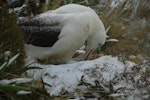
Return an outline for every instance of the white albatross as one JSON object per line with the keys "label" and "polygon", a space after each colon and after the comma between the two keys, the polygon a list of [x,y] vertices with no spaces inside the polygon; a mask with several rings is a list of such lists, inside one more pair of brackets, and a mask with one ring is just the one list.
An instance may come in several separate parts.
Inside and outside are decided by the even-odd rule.
{"label": "white albatross", "polygon": [[68,4],[54,10],[48,11],[46,12],[33,17],[25,21],[22,21],[18,24],[24,34],[26,40],[25,41],[26,43],[24,47],[26,55],[31,57],[37,59],[44,61],[46,63],[57,64],[70,63],[72,60],[72,58],[77,49],[79,49],[84,43],[87,39],[87,44],[86,51],[90,50],[91,49],[96,49],[99,45],[103,45],[105,42],[107,36],[106,33],[104,26],[102,22],[99,18],[95,11],[89,7],[84,6],[75,4]]}

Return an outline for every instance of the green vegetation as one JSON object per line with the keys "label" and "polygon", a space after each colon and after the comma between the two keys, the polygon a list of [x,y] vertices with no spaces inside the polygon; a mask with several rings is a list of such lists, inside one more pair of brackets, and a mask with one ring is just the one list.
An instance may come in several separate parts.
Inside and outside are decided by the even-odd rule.
{"label": "green vegetation", "polygon": [[[12,57],[18,53],[20,53],[20,55],[16,61],[10,66],[13,66],[13,68],[11,67],[6,69],[8,73],[9,72],[14,73],[16,74],[20,74],[21,73],[20,68],[22,68],[23,64],[24,57],[23,48],[23,39],[20,33],[19,29],[17,25],[17,16],[13,13],[9,13],[8,8],[6,5],[0,2],[0,8],[1,6],[0,11],[0,65],[1,65]],[[0,78],[5,76],[1,75]],[[7,76],[6,72],[5,75]]]}

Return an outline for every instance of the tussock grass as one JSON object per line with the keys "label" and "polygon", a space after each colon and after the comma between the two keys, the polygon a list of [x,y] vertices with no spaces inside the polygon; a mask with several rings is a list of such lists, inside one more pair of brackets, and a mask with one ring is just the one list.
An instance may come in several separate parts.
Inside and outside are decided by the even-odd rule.
{"label": "tussock grass", "polygon": [[[23,45],[23,39],[20,33],[19,29],[17,25],[17,16],[13,13],[9,13],[8,10],[7,5],[6,5],[0,1],[0,7],[1,5],[0,12],[0,65],[2,64],[10,58],[17,54],[18,53],[20,53],[20,56],[18,58],[11,66],[13,66],[13,68],[11,67],[6,69],[8,73],[19,74],[20,74],[20,70],[23,65],[24,60]],[[7,73],[3,74],[6,75],[7,75]],[[2,77],[4,76],[0,76],[0,78]]]}
{"label": "tussock grass", "polygon": [[42,6],[41,11],[44,12],[51,9],[52,10],[58,8],[61,4],[62,6],[63,0],[48,0],[48,2],[44,4],[42,4]]}
{"label": "tussock grass", "polygon": [[102,13],[101,18],[106,28],[110,26],[112,26],[111,27],[107,34],[113,38],[115,38],[119,40],[119,42],[117,43],[108,43],[105,45],[103,50],[105,54],[115,55],[116,56],[120,54],[123,54],[127,56],[131,55],[135,55],[150,56],[149,51],[150,40],[149,39],[149,25],[150,27],[149,20],[149,15],[148,13],[150,9],[148,5],[147,6],[148,1],[126,1],[121,4],[122,5],[115,7],[117,8],[112,8],[109,6],[104,7],[106,8],[102,8],[105,10],[100,9],[100,10]]}
{"label": "tussock grass", "polygon": [[[0,81],[4,79],[11,79],[23,77],[21,75],[24,71],[24,53],[23,48],[24,42],[18,27],[17,24],[17,17],[15,13],[9,13],[7,4],[6,4],[1,1],[0,2]],[[32,83],[33,85],[32,81],[30,84],[17,84],[13,83],[6,85],[0,85],[0,100],[22,100],[26,99],[30,100],[29,96],[30,98],[31,96],[31,100],[38,97],[42,97],[42,96],[38,94],[42,93],[45,94],[43,89],[37,90],[36,90],[37,88],[32,87]],[[16,93],[21,90],[30,90],[34,93],[33,94],[23,95],[17,95]],[[13,57],[17,54],[18,54],[14,59]],[[39,91],[43,90],[42,91],[42,92]]]}
{"label": "tussock grass", "polygon": [[97,4],[98,2],[98,0],[48,0],[48,2],[46,3],[42,3],[44,4],[40,3],[41,5],[41,12],[44,12],[48,10],[53,10],[63,5],[73,3],[78,4],[91,6]]}

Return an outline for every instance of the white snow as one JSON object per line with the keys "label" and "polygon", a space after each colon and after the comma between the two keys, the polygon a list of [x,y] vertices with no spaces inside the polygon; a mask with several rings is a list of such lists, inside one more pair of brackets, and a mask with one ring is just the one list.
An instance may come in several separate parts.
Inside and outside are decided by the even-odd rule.
{"label": "white snow", "polygon": [[118,76],[122,73],[123,73],[126,67],[133,67],[135,64],[133,62],[129,62],[129,61],[125,64],[118,60],[118,57],[107,56],[103,56],[99,58],[94,60],[87,61],[83,61],[72,64],[54,65],[43,65],[36,63],[31,65],[33,66],[37,66],[43,69],[37,69],[29,70],[28,73],[29,76],[37,80],[38,79],[42,78],[43,82],[50,85],[45,85],[45,88],[50,95],[59,95],[65,91],[72,92],[75,90],[81,81],[81,77],[84,81],[84,82],[88,83],[92,85],[96,85],[95,82],[95,80],[99,81],[100,84],[104,89],[105,90],[109,92],[108,88],[104,86],[103,85],[103,84],[107,84],[110,80],[112,80],[117,76]]}
{"label": "white snow", "polygon": [[22,95],[29,94],[33,93],[30,91],[19,91],[18,90],[17,95]]}
{"label": "white snow", "polygon": [[22,8],[23,10],[26,6],[24,3],[21,7],[17,7],[13,9],[9,9],[9,11],[8,9],[9,13],[15,12],[18,13],[22,11]]}
{"label": "white snow", "polygon": [[34,79],[31,78],[16,78],[12,79],[9,80],[7,79],[0,80],[0,85],[7,85],[13,83],[17,84],[30,82]]}

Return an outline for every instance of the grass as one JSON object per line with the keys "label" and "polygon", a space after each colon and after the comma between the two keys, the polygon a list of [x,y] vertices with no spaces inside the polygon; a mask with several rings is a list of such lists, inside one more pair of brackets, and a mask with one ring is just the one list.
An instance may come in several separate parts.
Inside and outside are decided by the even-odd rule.
{"label": "grass", "polygon": [[[17,17],[15,13],[9,13],[8,10],[9,9],[7,5],[1,1],[0,2],[0,80],[7,79],[13,79],[22,77],[21,75],[24,71],[24,58],[23,46],[24,42],[18,27],[17,24]],[[33,82],[30,82],[30,84],[23,83],[21,84],[12,83],[4,85],[1,84],[0,87],[0,99],[3,100],[23,100],[29,98],[29,95],[32,99],[40,96],[39,94],[43,92],[44,90],[36,88],[33,85],[32,87]],[[17,92],[21,90],[32,91],[32,94],[24,95],[16,95]],[[42,92],[39,91],[43,90],[42,91]],[[37,91],[38,89],[38,93]]]}
{"label": "grass", "polygon": [[[140,54],[145,57],[146,56],[150,57],[149,52],[149,48],[150,42],[148,34],[149,34],[149,28],[148,28],[150,25],[148,22],[149,22],[149,19],[148,12],[150,9],[147,4],[147,1],[141,1],[137,7],[137,9],[135,12],[135,8],[132,6],[137,2],[131,1],[126,1],[119,6],[117,7],[113,10],[106,6],[104,11],[103,11],[100,9],[102,12],[101,18],[106,28],[110,26],[111,26],[110,30],[108,31],[108,35],[119,40],[119,42],[117,43],[108,43],[105,45],[104,50],[103,50],[105,54],[110,54],[116,56],[120,54],[123,54],[128,56],[131,55],[136,55]],[[129,7],[130,8],[126,8],[127,4]],[[127,9],[125,11],[124,7],[125,8]],[[143,6],[146,5],[148,6]]]}
{"label": "grass", "polygon": [[[23,49],[23,39],[20,33],[19,29],[17,25],[17,17],[14,13],[10,13],[9,15],[8,9],[6,5],[0,2],[0,7],[1,5],[0,12],[0,28],[1,26],[0,31],[0,55],[1,53],[0,61],[0,65],[2,64],[10,58],[17,54],[18,53],[20,53],[20,55],[16,61],[17,62],[15,62],[11,65],[16,67],[14,68],[17,70],[14,70],[10,67],[9,69],[5,69],[9,72],[12,72],[12,69],[14,74],[15,72],[15,74],[20,72],[19,70],[23,65],[24,54]],[[7,58],[6,56],[7,54]],[[0,77],[1,79],[1,75]]]}

